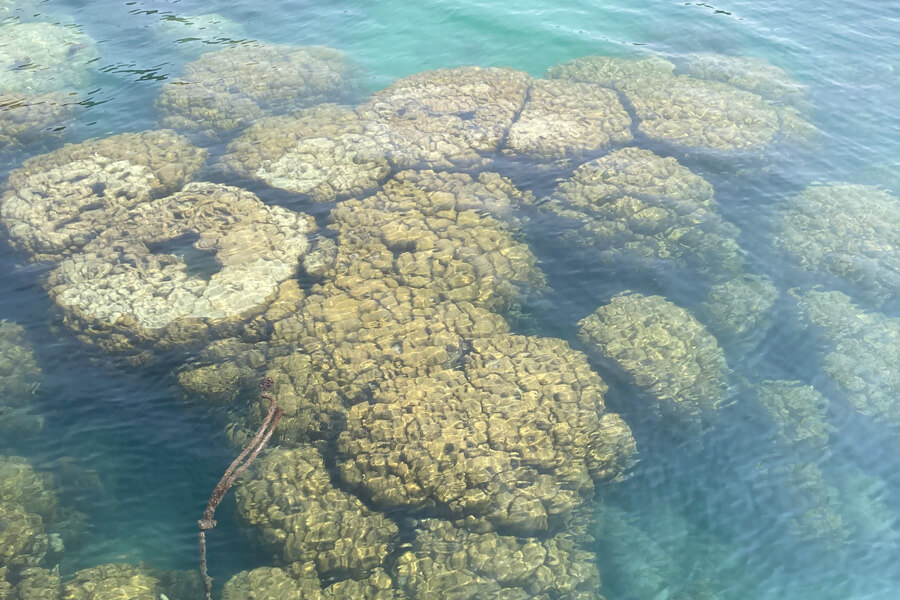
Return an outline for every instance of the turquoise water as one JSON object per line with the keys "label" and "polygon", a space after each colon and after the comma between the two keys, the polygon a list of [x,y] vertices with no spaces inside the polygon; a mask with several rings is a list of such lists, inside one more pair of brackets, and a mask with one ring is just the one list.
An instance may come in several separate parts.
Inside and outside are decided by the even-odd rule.
{"label": "turquoise water", "polygon": [[[713,184],[722,217],[738,226],[749,271],[770,276],[780,291],[772,326],[752,349],[724,344],[728,362],[741,379],[793,379],[815,386],[829,400],[828,421],[833,428],[826,449],[798,454],[802,462],[817,463],[839,496],[849,535],[838,544],[795,535],[790,522],[808,508],[774,473],[799,457],[771,442],[749,392],[741,386],[710,432],[684,432],[639,409],[641,393],[612,362],[594,358],[591,364],[611,387],[606,403],[632,427],[640,459],[623,482],[598,490],[594,547],[607,599],[645,600],[701,596],[694,584],[721,598],[800,599],[892,599],[900,595],[900,477],[897,428],[856,413],[822,369],[822,334],[802,324],[786,290],[835,281],[798,272],[771,248],[774,207],[815,181],[879,185],[900,195],[900,7],[899,3],[755,2],[576,2],[380,2],[66,2],[50,0],[9,10],[12,20],[76,24],[98,44],[90,82],[79,91],[83,110],[59,140],[4,156],[0,171],[3,179],[27,157],[69,142],[158,126],[153,102],[163,85],[202,53],[242,40],[336,47],[360,68],[362,94],[385,88],[396,79],[431,69],[468,65],[513,67],[539,77],[555,64],[593,53],[626,58],[657,55],[677,60],[697,51],[758,57],[777,65],[806,87],[810,119],[821,132],[813,148],[775,150],[762,168],[752,159],[724,162],[688,153],[678,159]],[[60,559],[63,575],[106,562],[144,562],[157,569],[193,569],[196,562],[196,524],[210,491],[235,453],[222,429],[226,410],[180,393],[172,371],[194,357],[189,351],[170,353],[143,368],[89,349],[62,325],[41,283],[48,270],[5,245],[0,252],[0,317],[24,325],[44,376],[32,403],[46,421],[40,434],[0,443],[56,477],[63,503],[85,514],[88,525]],[[702,277],[667,269],[599,265],[589,253],[560,243],[554,222],[526,209],[525,235],[554,291],[525,304],[516,332],[561,337],[579,348],[578,322],[623,289],[662,295],[696,313],[707,289]],[[233,499],[227,498],[217,514],[220,525],[210,535],[211,572],[219,586],[240,571],[271,562],[236,523]],[[215,12],[239,26],[209,40],[160,35],[154,28],[169,18]],[[511,166],[506,174],[540,197],[553,189],[557,174]],[[262,200],[325,216],[328,208],[256,188]],[[900,317],[900,304],[862,306]],[[211,169],[200,173],[229,184]]]}

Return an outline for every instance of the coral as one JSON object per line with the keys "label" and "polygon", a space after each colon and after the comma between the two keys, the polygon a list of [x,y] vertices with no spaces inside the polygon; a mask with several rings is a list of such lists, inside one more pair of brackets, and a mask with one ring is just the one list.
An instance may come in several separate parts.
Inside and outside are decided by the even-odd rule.
{"label": "coral", "polygon": [[263,543],[274,551],[284,565],[296,562],[313,562],[321,575],[348,574],[364,577],[371,570],[381,565],[385,559],[388,546],[397,535],[397,526],[383,514],[372,512],[356,497],[334,487],[320,452],[311,446],[300,446],[293,449],[281,449],[270,452],[258,462],[256,477],[240,484],[236,489],[238,512],[243,521],[252,526]]}
{"label": "coral", "polygon": [[493,532],[475,533],[437,519],[427,519],[419,523],[412,548],[399,557],[396,565],[397,577],[410,597],[426,600],[449,599],[460,600],[489,598],[499,600],[525,600],[531,598],[555,598],[570,600],[599,600],[600,577],[594,562],[593,554],[577,548],[567,539],[556,537],[536,539],[525,539],[502,535]]}
{"label": "coral", "polygon": [[13,93],[0,93],[0,151],[14,151],[33,144],[60,136],[65,128],[74,118],[79,108],[76,100],[57,93],[36,95]]}
{"label": "coral", "polygon": [[878,304],[900,297],[900,199],[876,187],[838,183],[811,186],[781,206],[776,217],[775,244],[805,270],[830,274],[850,286],[850,293],[861,299]]}
{"label": "coral", "polygon": [[346,91],[350,68],[341,52],[323,46],[296,47],[281,45],[267,45],[254,43],[232,46],[207,54],[186,65],[182,75],[164,85],[155,105],[162,115],[163,126],[212,138],[217,138],[244,128],[264,117],[284,114],[292,110],[338,99]]}
{"label": "coral", "polygon": [[297,578],[292,577],[288,571],[274,567],[262,567],[249,571],[241,572],[234,576],[226,583],[223,593],[223,600],[322,600],[321,586],[312,565],[303,565],[304,576]]}
{"label": "coral", "polygon": [[533,156],[539,158],[561,158],[600,150],[610,145],[631,141],[631,120],[614,91],[587,84],[563,80],[535,80],[529,89],[527,102],[509,132],[504,149],[509,154]]}
{"label": "coral", "polygon": [[19,568],[27,566],[36,566],[42,563],[50,547],[50,540],[44,529],[43,523],[40,516],[26,511],[22,506],[5,502],[0,502],[0,568],[8,567]]}
{"label": "coral", "polygon": [[225,166],[241,176],[264,182],[273,187],[310,196],[314,201],[327,202],[349,196],[358,196],[375,190],[388,176],[390,169],[386,156],[387,134],[384,127],[364,120],[349,108],[326,104],[299,111],[287,116],[271,117],[254,124],[228,145],[228,152],[221,160]]}
{"label": "coral", "polygon": [[812,290],[800,298],[800,307],[810,321],[821,329],[830,346],[825,352],[823,369],[840,388],[857,411],[894,425],[900,424],[900,328],[900,318],[892,318],[880,313],[868,313],[855,306],[849,297],[840,292],[825,292]]}
{"label": "coral", "polygon": [[205,161],[206,152],[189,145],[186,139],[170,130],[127,133],[66,146],[50,153],[32,158],[10,174],[0,206],[0,215],[13,245],[38,260],[55,260],[80,250],[102,231],[120,221],[129,221],[133,210],[140,209],[154,198],[177,190],[192,177]]}
{"label": "coral", "polygon": [[28,415],[31,397],[41,381],[42,372],[36,361],[33,349],[25,337],[25,329],[16,323],[0,320],[0,432],[5,439],[9,439],[12,435],[32,432],[41,428],[42,420],[38,415]]}
{"label": "coral", "polygon": [[774,436],[777,441],[790,446],[807,445],[812,448],[823,448],[828,444],[829,434],[835,429],[826,421],[828,400],[813,387],[796,381],[765,380],[756,386],[757,401],[770,418],[774,427]]}
{"label": "coral", "polygon": [[52,91],[77,89],[87,85],[91,76],[89,65],[98,58],[95,42],[76,27],[46,23],[25,23],[9,22],[0,26],[0,92],[16,92],[30,94],[44,94]]}
{"label": "coral", "polygon": [[45,522],[53,521],[57,513],[58,499],[49,479],[46,475],[36,472],[27,460],[20,457],[0,455],[0,506],[24,506],[29,512],[37,514]]}
{"label": "coral", "polygon": [[649,296],[623,291],[580,322],[580,338],[584,344],[601,355],[612,360],[629,375],[635,384],[653,396],[656,411],[663,413],[672,413],[687,422],[702,420],[711,416],[728,398],[728,381],[730,374],[724,355],[715,338],[689,312],[659,296]]}
{"label": "coral", "polygon": [[737,343],[743,346],[755,346],[765,335],[771,323],[773,308],[779,294],[774,284],[769,277],[762,275],[744,274],[712,287],[702,305],[702,311],[706,324],[720,341]]}
{"label": "coral", "polygon": [[267,348],[265,343],[252,343],[244,342],[237,338],[228,338],[223,340],[215,340],[200,353],[193,362],[181,369],[177,375],[179,385],[188,396],[199,396],[210,402],[218,404],[229,404],[260,379],[261,370],[265,367],[267,358]]}
{"label": "coral", "polygon": [[638,129],[649,138],[689,148],[708,149],[730,152],[739,151],[759,152],[775,142],[812,135],[814,130],[794,109],[783,109],[755,94],[718,81],[703,80],[685,75],[673,75],[674,65],[658,58],[635,60],[597,56],[589,56],[551,67],[547,76],[613,87],[623,94],[638,120]]}
{"label": "coral", "polygon": [[15,588],[15,593],[11,598],[15,600],[55,600],[59,598],[62,587],[60,577],[57,572],[38,567],[29,567],[22,570],[19,574],[19,580]]}
{"label": "coral", "polygon": [[469,302],[489,309],[514,304],[523,292],[544,287],[545,281],[528,246],[516,240],[509,226],[490,215],[505,211],[511,203],[524,196],[506,180],[493,173],[480,174],[476,180],[465,174],[408,171],[400,173],[390,180],[379,193],[364,199],[343,202],[332,211],[329,228],[338,234],[338,253],[332,271],[339,286],[343,277],[352,277],[357,256],[378,254],[389,271],[385,273],[406,287],[431,289],[443,299]]}
{"label": "coral", "polygon": [[802,103],[806,92],[805,87],[794,80],[783,70],[762,59],[751,57],[740,57],[709,53],[688,54],[684,59],[686,73],[699,79],[720,81],[741,89],[754,93],[768,100],[790,104]]}
{"label": "coral", "polygon": [[722,220],[717,212],[711,185],[671,158],[660,157],[647,150],[626,148],[582,165],[570,178],[562,182],[551,196],[541,201],[540,208],[565,219],[560,226],[562,236],[581,246],[596,248],[603,260],[610,262],[623,255],[643,260],[669,260],[685,266],[695,266],[705,273],[718,277],[739,272],[743,261],[736,239],[739,232],[736,227]]}
{"label": "coral", "polygon": [[161,590],[158,579],[149,573],[146,569],[126,564],[105,564],[99,566],[79,571],[75,574],[74,579],[64,584],[63,589],[62,600],[159,600]]}
{"label": "coral", "polygon": [[[316,227],[310,218],[280,207],[263,205],[253,194],[237,188],[209,183],[192,183],[178,193],[145,204],[126,221],[116,223],[85,246],[81,253],[65,259],[48,277],[48,287],[67,324],[87,340],[109,351],[124,351],[150,340],[162,348],[202,342],[211,337],[227,337],[228,329],[259,314],[276,298],[282,283],[297,274],[299,258],[307,251],[307,235]],[[180,243],[214,254],[216,273],[193,273],[171,245]]]}
{"label": "coral", "polygon": [[818,465],[811,463],[798,463],[785,466],[779,470],[783,478],[786,493],[794,515],[791,521],[792,532],[801,539],[817,539],[829,545],[839,545],[847,539],[848,533],[840,513],[841,505],[838,490],[826,482],[823,472]]}
{"label": "coral", "polygon": [[401,168],[424,166],[438,168],[478,166],[486,163],[483,154],[498,151],[516,115],[522,108],[531,79],[527,73],[504,68],[461,67],[453,69],[442,69],[415,74],[396,81],[388,88],[374,94],[370,100],[356,109],[363,118],[386,125],[390,136],[389,159]]}
{"label": "coral", "polygon": [[617,415],[605,412],[602,397],[606,385],[588,367],[585,357],[560,340],[507,335],[469,341],[461,368],[440,370],[429,376],[385,380],[373,394],[371,401],[353,405],[348,412],[346,430],[339,438],[340,472],[345,482],[364,491],[378,507],[422,507],[457,516],[481,515],[498,528],[519,532],[547,531],[563,524],[571,511],[592,495],[595,480],[616,480],[629,465],[635,446],[629,429]]}

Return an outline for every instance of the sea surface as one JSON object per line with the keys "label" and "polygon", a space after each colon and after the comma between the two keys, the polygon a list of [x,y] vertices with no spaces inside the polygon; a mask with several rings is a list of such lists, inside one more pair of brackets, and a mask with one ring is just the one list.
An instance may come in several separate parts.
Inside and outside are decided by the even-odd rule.
{"label": "sea surface", "polygon": [[[798,535],[792,522],[810,506],[793,505],[773,474],[797,459],[774,444],[753,414],[751,395],[744,390],[718,416],[716,427],[703,433],[670,432],[636,408],[638,393],[623,374],[602,360],[592,364],[609,384],[608,407],[621,413],[634,431],[640,459],[626,480],[598,494],[595,550],[608,600],[663,600],[695,584],[715,597],[769,600],[890,600],[900,597],[900,433],[889,425],[857,413],[821,368],[823,340],[801,320],[786,291],[794,287],[834,283],[802,274],[772,249],[773,208],[814,182],[844,182],[880,186],[900,196],[900,1],[741,0],[687,1],[406,0],[177,1],[47,0],[10,7],[5,18],[76,25],[98,43],[91,83],[80,91],[84,109],[59,140],[47,140],[46,150],[68,142],[157,127],[153,101],[163,84],[201,54],[241,40],[336,47],[359,67],[365,91],[378,91],[399,78],[430,69],[468,65],[514,67],[540,78],[551,65],[586,55],[682,57],[698,51],[761,58],[781,68],[806,88],[810,120],[821,132],[813,149],[774,152],[764,167],[685,159],[685,164],[712,182],[722,215],[738,227],[749,270],[771,277],[781,293],[772,325],[750,350],[725,347],[731,368],[745,380],[786,379],[813,385],[828,399],[831,432],[826,450],[803,460],[819,465],[839,499],[850,534],[837,544]],[[23,325],[44,375],[32,402],[46,422],[40,433],[21,440],[0,440],[6,454],[24,456],[57,479],[63,504],[85,513],[88,525],[75,548],[65,551],[60,567],[63,575],[106,562],[144,563],[158,569],[193,569],[197,561],[196,524],[211,490],[235,454],[223,430],[221,410],[181,394],[171,373],[191,355],[168,356],[143,368],[89,349],[64,326],[41,284],[47,266],[31,263],[4,242],[0,247],[0,318]],[[554,291],[522,307],[521,332],[566,338],[578,347],[578,322],[624,289],[663,295],[692,310],[703,300],[707,284],[660,270],[609,270],[561,244],[550,220],[533,219],[526,235]],[[220,525],[210,534],[210,568],[218,586],[239,571],[267,564],[269,557],[241,532],[230,496],[216,513]],[[214,12],[238,26],[226,35],[205,39],[159,36],[159,22]],[[521,172],[515,182],[544,194],[553,188],[556,174]],[[0,181],[29,155],[3,155]],[[665,585],[649,585],[643,571],[652,563]],[[900,305],[862,306],[900,318]],[[322,207],[297,204],[290,208],[322,212]]]}

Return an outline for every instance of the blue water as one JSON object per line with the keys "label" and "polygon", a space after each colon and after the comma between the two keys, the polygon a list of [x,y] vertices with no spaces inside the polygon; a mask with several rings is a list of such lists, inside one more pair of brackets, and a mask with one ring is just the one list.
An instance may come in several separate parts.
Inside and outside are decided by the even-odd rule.
{"label": "blue water", "polygon": [[[242,26],[244,38],[276,43],[327,45],[344,51],[361,69],[365,91],[379,90],[397,78],[429,69],[464,65],[511,66],[541,77],[549,66],[591,53],[630,57],[652,52],[673,58],[697,51],[756,56],[782,68],[807,87],[813,122],[823,132],[815,149],[775,155],[768,170],[739,173],[739,165],[686,164],[713,183],[722,215],[739,227],[750,270],[770,275],[781,291],[802,283],[770,250],[772,206],[816,180],[881,185],[900,194],[900,2],[732,1],[571,2],[458,0],[384,1],[69,1],[47,0],[14,10],[15,19],[75,23],[97,41],[100,54],[91,88],[82,91],[86,109],[65,133],[65,142],[155,127],[154,99],[163,83],[201,53],[228,43],[155,38],[152,27],[168,16],[217,13]],[[900,491],[897,432],[854,413],[822,372],[816,352],[822,342],[785,305],[767,336],[749,355],[728,348],[730,365],[747,379],[798,379],[814,385],[830,399],[829,421],[835,428],[827,453],[812,457],[831,481],[859,488],[859,471],[882,480],[873,495],[891,518],[872,517],[872,529],[835,548],[798,540],[789,530],[792,506],[771,489],[770,471],[794,459],[773,446],[741,396],[720,415],[720,426],[700,442],[659,430],[659,423],[632,409],[629,382],[607,364],[594,365],[612,386],[607,404],[624,415],[635,434],[641,459],[628,480],[603,493],[604,502],[628,514],[629,521],[668,555],[672,593],[690,580],[707,580],[720,598],[874,600],[900,598]],[[234,453],[222,431],[220,410],[180,397],[171,370],[191,356],[173,356],[145,369],[93,354],[59,324],[39,280],[44,272],[4,245],[0,251],[0,317],[24,325],[45,375],[34,404],[47,422],[40,436],[1,444],[60,478],[63,501],[86,514],[90,527],[62,559],[63,574],[105,562],[144,562],[161,569],[193,569],[196,559],[195,527],[206,498]],[[661,294],[693,309],[703,297],[694,281],[648,270],[612,278],[609,272],[558,245],[539,219],[528,228],[529,240],[555,292],[526,308],[528,331],[575,340],[578,321],[623,288]],[[220,525],[210,537],[213,575],[220,583],[238,571],[266,563],[266,557],[238,530],[231,499],[218,512]],[[596,544],[607,599],[651,600],[619,565],[629,550],[639,561],[642,545],[604,539],[600,529]],[[524,173],[516,182],[546,192],[554,182]],[[26,157],[16,154],[0,163],[0,179]]]}

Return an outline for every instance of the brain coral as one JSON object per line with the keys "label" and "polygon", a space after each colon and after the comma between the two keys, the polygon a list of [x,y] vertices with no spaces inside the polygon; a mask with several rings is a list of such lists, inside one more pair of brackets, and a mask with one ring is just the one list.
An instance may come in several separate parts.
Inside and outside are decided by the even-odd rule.
{"label": "brain coral", "polygon": [[375,190],[391,171],[386,156],[387,134],[383,127],[360,118],[349,108],[326,104],[295,112],[289,116],[271,117],[254,124],[228,145],[228,151],[222,160],[223,165],[241,176],[264,182],[274,187],[292,192],[310,195],[313,200],[325,202],[348,196],[356,196]]}
{"label": "brain coral", "polygon": [[263,543],[273,551],[281,563],[313,562],[320,574],[328,576],[352,574],[357,577],[364,577],[384,562],[388,547],[397,536],[397,526],[384,515],[370,510],[358,498],[335,487],[320,452],[312,446],[300,446],[292,449],[279,449],[269,453],[257,463],[257,476],[241,484],[236,490],[238,512],[244,522],[252,526]]}
{"label": "brain coral", "polygon": [[[257,316],[278,296],[281,284],[298,273],[299,260],[308,248],[307,234],[314,230],[314,223],[306,216],[280,207],[263,205],[252,193],[233,187],[207,183],[193,183],[174,195],[151,201],[132,214],[130,220],[117,223],[85,246],[82,252],[63,260],[47,279],[50,291],[67,324],[89,341],[109,351],[124,351],[149,340],[163,347],[201,342],[211,337],[226,337],[228,328]],[[178,244],[213,253],[215,273],[194,272],[178,252]]]}
{"label": "brain coral", "polygon": [[324,47],[299,47],[253,43],[232,46],[204,55],[185,66],[183,74],[165,85],[156,102],[164,126],[210,138],[216,138],[244,128],[264,117],[283,114],[296,109],[338,99],[347,91],[350,68],[340,51]]}
{"label": "brain coral", "polygon": [[540,209],[564,218],[561,235],[579,245],[596,248],[603,260],[612,262],[618,257],[629,257],[647,261],[668,260],[684,266],[691,266],[716,278],[740,272],[743,261],[736,239],[739,231],[718,215],[711,185],[671,158],[664,158],[647,150],[626,148],[589,162],[578,168],[570,178],[562,182],[551,196],[541,201]]}
{"label": "brain coral", "polygon": [[579,549],[566,539],[558,537],[532,539],[501,535],[493,532],[475,533],[437,519],[427,519],[420,522],[412,548],[399,557],[396,568],[398,579],[411,598],[451,598],[462,600],[488,598],[498,600],[525,600],[533,598],[557,598],[561,600],[599,600],[600,578],[593,554]]}
{"label": "brain coral", "polygon": [[892,318],[880,313],[869,313],[854,305],[848,296],[840,292],[827,292],[812,290],[800,298],[800,307],[810,321],[821,329],[831,348],[825,352],[823,369],[846,395],[850,403],[861,413],[884,421],[892,425],[900,425],[900,318]]}
{"label": "brain coral", "polygon": [[864,300],[880,304],[886,301],[900,299],[900,199],[893,195],[876,187],[847,184],[812,185],[781,206],[776,217],[775,244],[806,270],[830,274],[848,284],[851,293]]}
{"label": "brain coral", "polygon": [[674,65],[662,59],[654,58],[635,60],[598,56],[589,56],[551,67],[548,77],[598,84],[616,89],[624,95],[638,120],[638,129],[651,139],[669,142],[677,146],[725,151],[760,151],[772,144],[787,138],[808,137],[815,131],[794,109],[780,107],[755,94],[721,82],[674,74]]}
{"label": "brain coral", "polygon": [[559,339],[502,335],[471,341],[460,368],[438,371],[428,377],[387,379],[375,390],[371,401],[353,405],[348,412],[346,431],[339,437],[340,469],[343,479],[368,495],[377,506],[388,508],[402,506],[427,508],[461,517],[469,515],[483,516],[496,527],[516,532],[535,532],[558,528],[593,491],[594,480],[617,479],[628,465],[635,446],[629,429],[615,413],[605,413],[602,396],[606,386],[589,368],[585,358]]}
{"label": "brain coral", "polygon": [[90,66],[98,57],[94,41],[75,26],[45,23],[20,23],[12,21],[0,26],[0,92],[15,92],[31,94],[43,94],[54,91],[78,89],[86,85],[90,79]]}
{"label": "brain coral", "polygon": [[60,136],[65,128],[73,119],[78,110],[78,104],[72,99],[58,93],[53,93],[38,95],[30,95],[15,93],[0,93],[0,151],[14,151],[30,145]]}
{"label": "brain coral", "polygon": [[121,134],[66,146],[50,153],[31,158],[10,174],[0,205],[0,218],[7,229],[13,245],[38,260],[58,260],[81,249],[102,231],[119,221],[131,219],[131,211],[164,194],[175,191],[190,179],[205,161],[206,152],[190,145],[185,138],[168,130]]}
{"label": "brain coral", "polygon": [[527,73],[504,68],[461,67],[453,69],[442,69],[415,74],[399,80],[386,89],[376,93],[356,110],[366,119],[386,125],[390,141],[389,159],[401,168],[424,166],[431,168],[463,167],[484,164],[484,153],[497,152],[516,115],[522,108],[531,79]]}
{"label": "brain coral", "polygon": [[637,293],[623,292],[580,322],[580,340],[599,354],[612,360],[631,377],[635,384],[653,395],[656,411],[673,414],[688,422],[694,422],[709,416],[727,400],[730,371],[717,341],[689,312],[659,296],[646,296]]}

